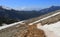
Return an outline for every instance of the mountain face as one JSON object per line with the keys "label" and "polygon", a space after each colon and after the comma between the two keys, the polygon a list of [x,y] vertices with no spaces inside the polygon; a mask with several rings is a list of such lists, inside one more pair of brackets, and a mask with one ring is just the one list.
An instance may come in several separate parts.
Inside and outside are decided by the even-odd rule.
{"label": "mountain face", "polygon": [[60,10],[60,6],[51,6],[50,8],[46,8],[39,11],[44,14],[47,13],[52,12],[58,10]]}
{"label": "mountain face", "polygon": [[53,11],[60,10],[60,6],[51,6],[53,7],[43,9],[38,11],[34,10],[30,11],[19,11],[12,9],[9,10],[4,8],[1,6],[0,7],[0,23],[4,22],[2,23],[8,23],[8,24],[13,22],[17,22],[17,21],[29,19],[35,17],[36,17],[49,13]]}

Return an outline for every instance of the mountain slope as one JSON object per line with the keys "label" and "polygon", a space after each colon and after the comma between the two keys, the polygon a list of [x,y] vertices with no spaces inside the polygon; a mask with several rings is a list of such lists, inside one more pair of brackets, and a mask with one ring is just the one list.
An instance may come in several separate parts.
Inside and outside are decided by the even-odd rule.
{"label": "mountain slope", "polygon": [[[39,19],[39,21],[37,20],[38,22],[34,24],[31,25],[29,25],[31,23],[27,24],[25,23],[26,21],[24,21],[22,23],[24,23],[24,24],[21,24],[20,22],[18,23],[17,22],[9,25],[7,25],[7,26],[10,26],[7,28],[6,26],[5,28],[1,28],[0,33],[1,34],[0,37],[11,37],[12,36],[13,37],[14,36],[15,37],[16,36],[17,37],[17,36],[21,36],[22,35],[23,36],[23,34],[25,35],[24,37],[26,36],[28,36],[29,33],[29,36],[30,36],[30,34],[34,34],[34,35],[31,35],[33,37],[36,34],[36,35],[39,37],[39,35],[37,35],[37,34],[41,34],[35,31],[39,31],[40,32],[39,29],[41,29],[40,27],[42,26],[42,27],[47,24],[46,28],[49,25],[56,23],[57,21],[60,21],[60,11],[59,12],[53,12],[53,14],[52,15],[46,16],[46,17],[49,17],[46,20],[45,17],[43,18],[44,20],[43,20],[40,22],[41,19]],[[37,28],[36,27],[38,27],[38,30],[36,30]],[[33,23],[37,21],[31,22]],[[41,33],[43,37],[43,34],[42,34],[43,32]],[[45,31],[42,29],[43,31]],[[27,33],[25,33],[26,31]],[[60,22],[59,22],[60,25]],[[41,26],[40,26],[41,23]],[[50,33],[51,31],[49,32]],[[24,34],[27,34],[27,35]],[[4,36],[1,36],[4,35]],[[43,25],[43,24],[45,24]],[[37,25],[39,25],[37,26]],[[31,26],[29,27],[29,26]],[[31,33],[31,32],[33,32]],[[46,37],[44,36],[44,37]],[[54,26],[55,26],[55,25]],[[59,25],[58,25],[59,26]],[[39,26],[39,27],[38,26]],[[57,27],[57,26],[56,26]],[[49,27],[48,27],[49,28]],[[53,28],[53,27],[52,28]],[[48,29],[47,29],[48,30]],[[58,29],[59,30],[59,29]],[[27,31],[28,31],[28,32]],[[46,35],[47,36],[47,35]],[[49,37],[50,37],[50,36]]]}
{"label": "mountain slope", "polygon": [[[22,20],[24,20],[36,17],[49,13],[57,10],[60,10],[60,6],[53,6],[49,8],[44,9],[37,11],[34,10],[30,11],[19,11],[12,9],[8,10],[10,9],[6,9],[1,6],[0,7],[0,23],[5,23],[9,24],[15,22]],[[13,21],[13,22],[10,21],[14,20]],[[3,21],[3,19],[4,19],[4,20]]]}

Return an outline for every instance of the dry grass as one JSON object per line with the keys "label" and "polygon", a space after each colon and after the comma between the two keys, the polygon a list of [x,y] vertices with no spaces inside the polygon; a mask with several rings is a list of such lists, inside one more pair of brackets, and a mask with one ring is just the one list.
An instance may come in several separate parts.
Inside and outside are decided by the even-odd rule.
{"label": "dry grass", "polygon": [[35,25],[31,25],[30,27],[29,25],[27,31],[25,30],[21,32],[21,34],[18,32],[16,35],[16,37],[46,37],[43,30],[41,30],[37,29],[37,26]]}
{"label": "dry grass", "polygon": [[60,21],[60,14],[55,16],[42,21],[41,20],[42,25],[47,24],[56,23],[54,22]]}

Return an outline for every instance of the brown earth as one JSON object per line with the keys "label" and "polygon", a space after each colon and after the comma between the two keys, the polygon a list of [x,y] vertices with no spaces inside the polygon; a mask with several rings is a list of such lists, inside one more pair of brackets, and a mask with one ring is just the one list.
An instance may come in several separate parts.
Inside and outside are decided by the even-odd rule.
{"label": "brown earth", "polygon": [[16,32],[16,37],[46,37],[43,30],[41,30],[37,29],[36,25],[30,25],[29,27],[28,25],[28,30],[26,31],[22,31],[20,35],[19,31],[17,34]]}

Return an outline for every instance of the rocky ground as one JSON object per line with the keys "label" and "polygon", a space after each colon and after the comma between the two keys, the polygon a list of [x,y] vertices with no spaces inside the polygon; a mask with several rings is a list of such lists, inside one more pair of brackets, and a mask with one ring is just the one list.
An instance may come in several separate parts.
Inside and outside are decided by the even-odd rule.
{"label": "rocky ground", "polygon": [[23,31],[27,29],[27,26],[25,25],[18,24],[17,26],[13,26],[2,30],[0,30],[0,37],[15,37],[15,35],[18,31],[19,32]]}
{"label": "rocky ground", "polygon": [[22,34],[18,33],[20,32],[16,33],[16,37],[45,37],[44,31],[42,30],[37,29],[36,25],[31,25],[31,27],[30,25],[26,31],[25,30],[20,33]]}

